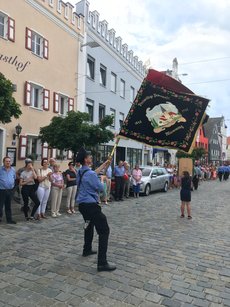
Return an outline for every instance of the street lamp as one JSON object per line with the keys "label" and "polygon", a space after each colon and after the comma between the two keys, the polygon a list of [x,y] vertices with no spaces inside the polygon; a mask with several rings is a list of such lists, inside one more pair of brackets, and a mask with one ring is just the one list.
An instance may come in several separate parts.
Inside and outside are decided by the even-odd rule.
{"label": "street lamp", "polygon": [[17,139],[15,138],[18,137],[19,137],[21,133],[22,129],[22,127],[19,123],[15,128],[15,132],[17,132],[13,134],[13,140]]}
{"label": "street lamp", "polygon": [[84,44],[81,43],[80,45],[80,49],[82,52],[82,48],[86,46],[88,46],[92,48],[95,48],[100,46],[101,45],[97,42],[95,41],[92,41],[88,42]]}

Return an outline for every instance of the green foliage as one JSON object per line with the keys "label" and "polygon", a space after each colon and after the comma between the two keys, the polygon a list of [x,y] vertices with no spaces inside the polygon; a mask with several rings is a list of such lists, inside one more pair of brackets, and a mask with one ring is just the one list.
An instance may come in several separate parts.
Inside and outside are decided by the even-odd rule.
{"label": "green foliage", "polygon": [[11,122],[11,118],[13,117],[18,118],[22,113],[20,109],[20,105],[18,104],[13,96],[13,85],[11,81],[6,79],[4,75],[0,72],[0,120],[3,124]]}
{"label": "green foliage", "polygon": [[204,158],[207,153],[205,149],[203,148],[194,148],[192,152],[192,154],[189,154],[183,151],[178,150],[177,154],[176,155],[177,158],[192,158],[194,160],[201,160],[199,159]]}
{"label": "green foliage", "polygon": [[61,117],[53,117],[51,121],[50,125],[40,128],[40,138],[43,143],[46,142],[52,147],[62,150],[71,150],[75,156],[81,146],[85,146],[87,149],[91,149],[97,145],[102,143],[106,143],[114,138],[113,133],[109,130],[105,128],[112,124],[113,120],[112,116],[107,116],[102,120],[100,124],[94,125],[89,122],[89,117],[88,113],[79,112],[71,111],[65,118]]}

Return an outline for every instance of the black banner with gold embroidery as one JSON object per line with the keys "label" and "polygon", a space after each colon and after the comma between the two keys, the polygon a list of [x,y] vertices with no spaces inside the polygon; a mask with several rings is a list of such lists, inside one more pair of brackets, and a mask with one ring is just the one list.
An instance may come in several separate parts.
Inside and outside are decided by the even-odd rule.
{"label": "black banner with gold embroidery", "polygon": [[[197,131],[205,116],[205,111],[208,104],[209,100],[195,95],[187,88],[177,81],[165,75],[160,79],[162,73],[151,70],[144,80],[140,88],[122,127],[119,135],[156,147],[164,147],[178,149],[188,152],[192,149],[192,145]],[[155,81],[157,77],[159,82]]]}

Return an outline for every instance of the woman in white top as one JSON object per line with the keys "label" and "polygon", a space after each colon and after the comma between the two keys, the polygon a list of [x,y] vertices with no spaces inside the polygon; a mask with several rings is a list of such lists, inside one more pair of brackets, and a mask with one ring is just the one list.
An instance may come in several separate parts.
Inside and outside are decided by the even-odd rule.
{"label": "woman in white top", "polygon": [[50,193],[51,186],[50,177],[51,173],[52,175],[52,171],[48,166],[48,161],[45,157],[43,160],[42,158],[41,164],[42,168],[38,169],[37,173],[38,177],[39,185],[37,191],[37,195],[40,202],[40,206],[38,207],[37,214],[37,219],[39,220],[42,218],[46,218],[45,213],[48,200]]}

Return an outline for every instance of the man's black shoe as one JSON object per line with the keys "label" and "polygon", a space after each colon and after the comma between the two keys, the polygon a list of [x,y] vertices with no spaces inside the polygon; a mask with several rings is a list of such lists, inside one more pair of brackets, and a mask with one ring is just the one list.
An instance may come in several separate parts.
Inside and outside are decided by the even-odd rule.
{"label": "man's black shoe", "polygon": [[107,264],[102,265],[98,265],[97,269],[99,272],[104,271],[112,271],[116,269],[116,265],[107,263]]}
{"label": "man's black shoe", "polygon": [[97,252],[92,250],[90,251],[85,252],[84,250],[82,256],[85,257],[92,255],[97,254]]}
{"label": "man's black shoe", "polygon": [[12,220],[10,221],[8,221],[7,224],[16,224],[16,222]]}

